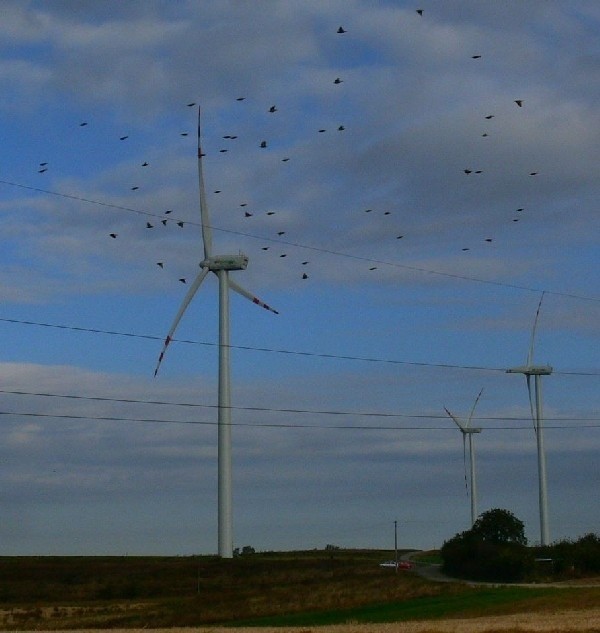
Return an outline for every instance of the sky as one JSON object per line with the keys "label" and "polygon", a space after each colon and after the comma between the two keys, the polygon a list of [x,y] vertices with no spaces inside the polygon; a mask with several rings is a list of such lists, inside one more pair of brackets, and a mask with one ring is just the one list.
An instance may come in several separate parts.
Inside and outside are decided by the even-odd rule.
{"label": "sky", "polygon": [[162,342],[203,258],[197,170],[196,128],[201,106],[205,180],[215,253],[246,253],[249,267],[230,276],[279,312],[272,314],[231,293],[234,546],[263,551],[339,547],[393,548],[396,521],[399,547],[433,548],[471,525],[462,436],[443,408],[466,418],[482,388],[472,424],[483,429],[475,438],[479,512],[505,507],[523,521],[531,544],[540,540],[536,443],[524,376],[504,371],[526,362],[536,310],[540,304],[533,359],[554,368],[542,381],[551,541],[597,532],[600,523],[598,453],[600,448],[598,219],[600,138],[600,4],[594,0],[422,0],[418,2],[350,0],[183,1],[2,0],[0,30],[0,219],[4,245],[0,252],[0,458],[1,552],[5,555],[181,555],[217,553],[217,282],[210,274],[186,311],[156,378],[153,374]]}

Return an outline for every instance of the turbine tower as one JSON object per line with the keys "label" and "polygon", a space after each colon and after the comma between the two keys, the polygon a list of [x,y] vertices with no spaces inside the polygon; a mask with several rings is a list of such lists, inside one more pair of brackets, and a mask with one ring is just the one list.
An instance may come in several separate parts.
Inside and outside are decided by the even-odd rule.
{"label": "turbine tower", "polygon": [[483,392],[482,388],[477,396],[468,418],[465,422],[452,414],[445,406],[444,408],[447,414],[451,417],[458,427],[462,434],[463,440],[463,457],[465,465],[465,481],[466,479],[466,439],[468,436],[469,452],[470,476],[471,517],[471,526],[473,526],[478,517],[477,508],[477,494],[475,464],[475,451],[473,441],[473,434],[480,433],[482,429],[477,427],[472,427],[471,422],[477,404]]}
{"label": "turbine tower", "polygon": [[230,255],[214,255],[212,248],[212,232],[210,224],[203,177],[202,164],[200,113],[200,107],[198,113],[198,163],[199,193],[204,259],[199,263],[200,271],[186,294],[167,335],[154,372],[156,377],[167,348],[172,340],[174,333],[189,304],[209,272],[214,273],[218,279],[219,295],[219,350],[218,373],[218,554],[223,558],[233,558],[232,499],[231,418],[230,362],[229,289],[234,291],[258,305],[278,315],[278,312],[246,290],[229,276],[230,271],[245,270],[248,264],[248,257],[242,253]]}
{"label": "turbine tower", "polygon": [[[548,365],[535,365],[533,361],[534,345],[536,329],[544,292],[542,293],[535,316],[526,365],[508,369],[506,373],[520,373],[526,376],[531,415],[537,440],[538,474],[540,525],[540,541],[542,546],[548,545],[550,541],[548,518],[547,486],[542,407],[542,391],[541,376],[552,374],[553,368]],[[534,377],[535,405],[532,395],[531,380],[532,375]]]}

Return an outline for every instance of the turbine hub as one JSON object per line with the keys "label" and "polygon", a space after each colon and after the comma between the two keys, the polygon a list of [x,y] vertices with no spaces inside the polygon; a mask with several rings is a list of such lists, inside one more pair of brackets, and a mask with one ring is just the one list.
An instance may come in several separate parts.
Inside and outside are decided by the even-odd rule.
{"label": "turbine hub", "polygon": [[508,369],[507,368],[506,373],[519,373],[527,375],[550,375],[554,369],[550,366],[546,365],[527,365]]}
{"label": "turbine hub", "polygon": [[246,270],[248,263],[248,256],[241,253],[236,255],[219,255],[208,257],[200,263],[200,267],[207,268],[211,271],[226,270]]}

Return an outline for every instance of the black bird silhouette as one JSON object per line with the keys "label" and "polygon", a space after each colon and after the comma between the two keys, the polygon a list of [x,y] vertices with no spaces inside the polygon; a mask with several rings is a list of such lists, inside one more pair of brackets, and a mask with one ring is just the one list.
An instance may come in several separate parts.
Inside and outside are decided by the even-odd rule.
{"label": "black bird silhouette", "polygon": [[276,213],[273,211],[270,211],[266,212],[266,215],[273,215]]}
{"label": "black bird silhouette", "polygon": [[472,55],[471,58],[473,59],[477,59],[481,58],[481,55]]}
{"label": "black bird silhouette", "polygon": [[261,141],[260,146],[262,148],[266,148],[267,146],[267,142],[265,141]]}
{"label": "black bird silhouette", "polygon": [[184,278],[179,278],[179,280],[180,282],[185,284],[186,283],[186,279]]}
{"label": "black bird silhouette", "polygon": [[384,215],[390,215],[391,213],[390,211],[386,211],[385,210]]}
{"label": "black bird silhouette", "polygon": [[341,26],[340,26],[337,31],[338,34],[342,34],[348,32]]}
{"label": "black bird silhouette", "polygon": [[243,202],[245,203],[240,203],[240,206],[243,207],[247,206],[247,203]]}
{"label": "black bird silhouette", "polygon": [[123,136],[119,137],[119,141],[120,140],[122,141],[127,139],[128,137],[128,135]]}
{"label": "black bird silhouette", "polygon": [[467,247],[465,247],[461,249],[463,250],[461,251],[467,251],[471,249]]}
{"label": "black bird silhouette", "polygon": [[177,224],[180,228],[183,228],[184,224],[184,222],[182,221],[178,221]]}
{"label": "black bird silhouette", "polygon": [[395,238],[397,239],[401,239],[405,236],[403,235],[399,235]]}
{"label": "black bird silhouette", "polygon": [[192,107],[196,105],[196,103],[195,102],[191,102],[187,104],[187,107]]}
{"label": "black bird silhouette", "polygon": [[173,210],[167,210],[163,213],[167,214],[171,214]]}
{"label": "black bird silhouette", "polygon": [[463,170],[465,174],[471,174],[472,172],[472,170],[467,168]]}
{"label": "black bird silhouette", "polygon": [[115,233],[111,233],[109,234],[111,238],[115,239],[117,238],[117,234]]}
{"label": "black bird silhouette", "polygon": [[482,170],[476,170],[475,173],[477,174],[481,174],[482,172]]}
{"label": "black bird silhouette", "polygon": [[285,234],[285,231],[280,231],[277,233],[279,237],[280,236],[281,236]]}
{"label": "black bird silhouette", "polygon": [[280,258],[283,258],[287,256],[286,254],[280,254]]}
{"label": "black bird silhouette", "polygon": [[145,161],[145,162],[140,166],[145,167],[149,165],[149,163]]}
{"label": "black bird silhouette", "polygon": [[219,149],[220,153],[225,153],[229,150],[225,149],[221,149],[220,151]]}
{"label": "black bird silhouette", "polygon": [[290,158],[286,157],[282,159],[282,162],[287,162],[290,160],[288,159]]}
{"label": "black bird silhouette", "polygon": [[377,269],[377,268],[375,265],[374,267],[370,267],[369,270],[372,271]]}
{"label": "black bird silhouette", "polygon": [[517,208],[516,210],[517,212],[521,212],[525,209],[523,208]]}
{"label": "black bird silhouette", "polygon": [[485,238],[485,241],[489,243],[491,243],[493,241],[492,238]]}
{"label": "black bird silhouette", "polygon": [[522,107],[523,103],[523,100],[515,100],[515,104],[516,103],[518,107]]}
{"label": "black bird silhouette", "polygon": [[302,265],[306,265],[310,262],[308,261],[304,261],[303,260]]}
{"label": "black bird silhouette", "polygon": [[308,279],[308,275],[305,273],[303,273],[302,278],[302,279],[306,280],[304,279]]}
{"label": "black bird silhouette", "polygon": [[268,247],[262,247],[263,252],[264,251],[266,251],[270,248]]}
{"label": "black bird silhouette", "polygon": [[489,119],[494,118],[495,115],[488,115],[484,117],[486,118],[484,119],[491,120]]}
{"label": "black bird silhouette", "polygon": [[248,218],[248,217],[252,217],[253,214],[249,212],[246,211],[245,213],[245,217]]}
{"label": "black bird silhouette", "polygon": [[236,101],[242,101],[246,98],[244,97],[238,97],[237,96]]}
{"label": "black bird silhouette", "polygon": [[533,176],[538,175],[539,172],[530,172],[530,174],[528,175]]}
{"label": "black bird silhouette", "polygon": [[273,113],[277,111],[277,109],[275,105],[272,105],[269,109],[269,113]]}
{"label": "black bird silhouette", "polygon": [[38,173],[43,173],[47,171],[49,169],[46,167],[44,167],[40,169],[39,168]]}
{"label": "black bird silhouette", "polygon": [[182,135],[180,136],[187,137],[188,135],[188,133],[187,132],[183,132],[179,134]]}
{"label": "black bird silhouette", "polygon": [[47,166],[48,164],[48,162],[40,162],[39,165],[41,167]]}
{"label": "black bird silhouette", "polygon": [[338,126],[337,130],[340,131],[344,131],[345,129],[346,128],[342,125]]}
{"label": "black bird silhouette", "polygon": [[365,209],[365,213],[369,213],[372,212],[372,209],[368,208],[370,209]]}
{"label": "black bird silhouette", "polygon": [[149,229],[151,229],[155,227],[149,222],[146,223],[146,228]]}
{"label": "black bird silhouette", "polygon": [[482,137],[487,137],[488,135],[488,133],[484,133],[483,132]]}
{"label": "black bird silhouette", "polygon": [[89,124],[86,122],[82,122],[78,125],[80,125],[80,127],[86,126]]}
{"label": "black bird silhouette", "polygon": [[344,81],[343,80],[342,81],[339,77],[335,79],[333,83],[336,84],[340,84]]}
{"label": "black bird silhouette", "polygon": [[323,133],[327,130],[325,129],[319,129],[318,131],[319,133]]}
{"label": "black bird silhouette", "polygon": [[164,268],[164,263],[162,262],[157,262],[157,267],[158,265],[161,269]]}
{"label": "black bird silhouette", "polygon": [[421,17],[423,14],[423,10],[421,9],[417,9],[416,11]]}
{"label": "black bird silhouette", "polygon": [[164,225],[162,226],[166,226],[168,221],[167,219],[163,219],[162,221],[161,219],[161,223]]}
{"label": "black bird silhouette", "polygon": [[131,187],[131,190],[134,191],[139,189],[139,186],[135,186]]}
{"label": "black bird silhouette", "polygon": [[221,193],[221,190],[215,190],[214,193],[217,194]]}

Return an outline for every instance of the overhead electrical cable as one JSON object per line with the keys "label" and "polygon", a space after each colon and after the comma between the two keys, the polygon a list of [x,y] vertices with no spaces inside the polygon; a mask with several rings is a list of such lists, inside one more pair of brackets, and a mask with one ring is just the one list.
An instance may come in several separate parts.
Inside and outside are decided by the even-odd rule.
{"label": "overhead electrical cable", "polygon": [[[208,426],[219,426],[219,421],[178,420],[158,418],[143,418],[112,416],[96,416],[75,414],[42,413],[36,412],[14,411],[0,411],[0,416],[16,416],[33,418],[79,420],[114,422],[130,422],[164,424],[178,424]],[[371,430],[392,431],[453,430],[451,426],[414,426],[350,425],[345,424],[335,425],[307,424],[302,423],[232,422],[228,426],[256,428],[277,428],[331,430]],[[548,425],[544,428],[551,429],[600,428],[600,423],[596,424],[570,425]],[[528,426],[490,426],[485,429],[498,430],[530,430]]]}
{"label": "overhead electrical cable", "polygon": [[[600,297],[594,297],[573,293],[564,292],[526,286],[454,273],[447,272],[416,266],[372,258],[315,246],[268,237],[256,235],[245,232],[221,228],[211,225],[211,230],[230,234],[238,235],[257,240],[274,242],[303,249],[356,260],[403,269],[426,274],[496,286],[536,293],[544,292],[547,294],[575,299],[600,302]],[[152,212],[95,200],[75,195],[58,192],[4,180],[0,180],[1,184],[20,188],[36,192],[115,209],[140,215],[162,219],[163,215]],[[200,222],[185,220],[186,224],[202,227]]]}
{"label": "overhead electrical cable", "polygon": [[[178,402],[159,400],[146,400],[126,398],[118,398],[103,396],[87,396],[72,394],[59,394],[55,393],[0,389],[0,394],[24,396],[30,396],[103,402],[108,402],[128,404],[140,404],[160,406],[174,406],[179,407],[216,409],[219,405],[200,403]],[[443,414],[424,414],[352,411],[344,410],[324,410],[246,406],[231,406],[230,409],[244,411],[298,414],[369,417],[389,418],[446,419]],[[529,422],[529,415],[522,416],[487,416],[473,417],[474,420],[488,420],[495,421],[504,420]],[[598,418],[550,417],[545,417],[545,421],[600,421]]]}
{"label": "overhead electrical cable", "polygon": [[[279,349],[263,347],[236,345],[229,345],[231,349],[300,356],[374,363],[378,363],[447,369],[454,369],[497,372],[505,373],[507,368],[472,365],[465,365],[446,363],[437,363],[368,357],[296,350]],[[0,317],[0,322],[57,329],[87,333],[108,335],[159,341],[164,341],[164,336],[101,329],[33,321]],[[563,371],[555,370],[552,374],[571,376],[600,376],[600,372],[572,371]],[[174,338],[171,342],[217,347],[218,343],[185,339],[178,339]]]}

